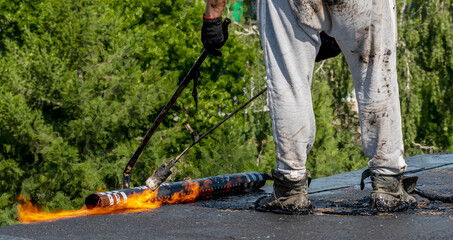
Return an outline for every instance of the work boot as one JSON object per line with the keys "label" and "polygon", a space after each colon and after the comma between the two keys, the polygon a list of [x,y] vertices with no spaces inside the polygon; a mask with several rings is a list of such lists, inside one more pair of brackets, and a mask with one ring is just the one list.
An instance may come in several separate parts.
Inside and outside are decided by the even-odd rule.
{"label": "work boot", "polygon": [[[406,210],[410,208],[415,208],[417,204],[416,200],[413,196],[409,195],[405,188],[403,186],[403,174],[392,176],[394,175],[382,175],[378,174],[370,173],[372,182],[372,186],[373,190],[371,194],[370,203],[371,208],[374,208],[381,212],[391,212],[402,211]],[[411,184],[415,186],[416,180]],[[407,178],[408,180],[414,178]]]}
{"label": "work boot", "polygon": [[307,191],[307,178],[310,184],[311,179],[310,172],[307,170],[303,178],[299,181],[292,181],[283,176],[282,174],[273,169],[272,172],[272,176],[274,181],[273,188],[273,194],[270,196],[258,199],[255,203],[255,210],[260,211],[296,215],[305,215],[313,213],[313,208],[309,199]]}

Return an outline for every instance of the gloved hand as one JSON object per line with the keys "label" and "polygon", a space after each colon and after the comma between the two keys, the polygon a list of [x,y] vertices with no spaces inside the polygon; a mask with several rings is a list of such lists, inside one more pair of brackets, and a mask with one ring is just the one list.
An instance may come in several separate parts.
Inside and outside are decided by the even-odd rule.
{"label": "gloved hand", "polygon": [[328,36],[325,32],[321,32],[320,35],[321,41],[321,45],[318,53],[315,60],[317,62],[330,58],[334,57],[340,54],[341,50],[336,41],[333,37]]}
{"label": "gloved hand", "polygon": [[217,18],[209,18],[203,15],[203,24],[201,34],[201,40],[207,52],[215,56],[220,56],[223,54],[218,50],[224,45],[228,38],[228,25],[230,21],[229,19],[226,19],[224,24],[221,17]]}

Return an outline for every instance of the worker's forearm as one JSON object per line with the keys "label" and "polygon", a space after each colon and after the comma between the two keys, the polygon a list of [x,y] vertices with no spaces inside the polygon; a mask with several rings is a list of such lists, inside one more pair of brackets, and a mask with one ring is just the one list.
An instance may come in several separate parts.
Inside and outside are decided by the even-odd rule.
{"label": "worker's forearm", "polygon": [[210,18],[214,18],[221,17],[222,14],[226,5],[227,0],[207,0],[207,2],[205,12],[205,16]]}

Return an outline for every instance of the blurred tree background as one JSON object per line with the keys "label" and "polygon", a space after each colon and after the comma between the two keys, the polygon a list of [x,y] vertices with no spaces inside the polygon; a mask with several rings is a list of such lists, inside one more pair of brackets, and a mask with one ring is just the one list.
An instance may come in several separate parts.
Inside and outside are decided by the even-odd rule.
{"label": "blurred tree background", "polygon": [[[32,0],[0,0],[0,227],[16,223],[16,199],[21,194],[48,210],[80,208],[88,194],[96,191],[121,188],[122,171],[159,112],[202,51],[200,32],[205,3],[201,0],[59,0],[54,1]],[[398,22],[399,32],[398,65],[406,156],[443,151],[453,151],[453,29],[452,25],[453,1],[415,0],[398,1]],[[132,186],[140,186],[157,166],[172,159],[193,140],[181,124],[186,120],[201,134],[265,87],[265,74],[253,0],[231,1],[225,14],[236,21],[230,25],[230,38],[223,50],[222,58],[209,58],[202,64],[199,91],[199,108],[197,112],[189,89],[185,91],[151,140],[134,169],[132,175]],[[317,139],[309,158],[308,167],[316,178],[358,169],[367,165],[367,160],[361,149],[357,115],[355,111],[352,79],[343,56],[316,64],[312,90],[317,122]],[[262,96],[187,153],[176,167],[169,181],[254,170],[269,172],[274,166],[274,146],[266,97]]]}

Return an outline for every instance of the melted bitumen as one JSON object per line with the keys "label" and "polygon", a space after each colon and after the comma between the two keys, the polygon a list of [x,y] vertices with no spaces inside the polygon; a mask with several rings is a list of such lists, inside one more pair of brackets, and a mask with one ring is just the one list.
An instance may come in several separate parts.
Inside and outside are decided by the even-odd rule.
{"label": "melted bitumen", "polygon": [[[453,204],[444,203],[440,201],[430,201],[414,194],[418,201],[417,207],[412,207],[407,209],[402,209],[394,211],[381,212],[371,208],[369,204],[370,197],[369,196],[359,199],[328,200],[321,198],[312,198],[311,200],[314,207],[314,215],[330,215],[353,216],[371,216],[378,215],[401,214],[414,214],[418,215],[422,214],[435,215],[444,215],[453,217]],[[221,210],[231,210],[235,211],[248,210],[254,210],[254,204],[257,199],[270,195],[262,192],[246,193],[231,196],[227,196],[213,199],[200,201],[195,203],[188,203],[199,206]]]}

